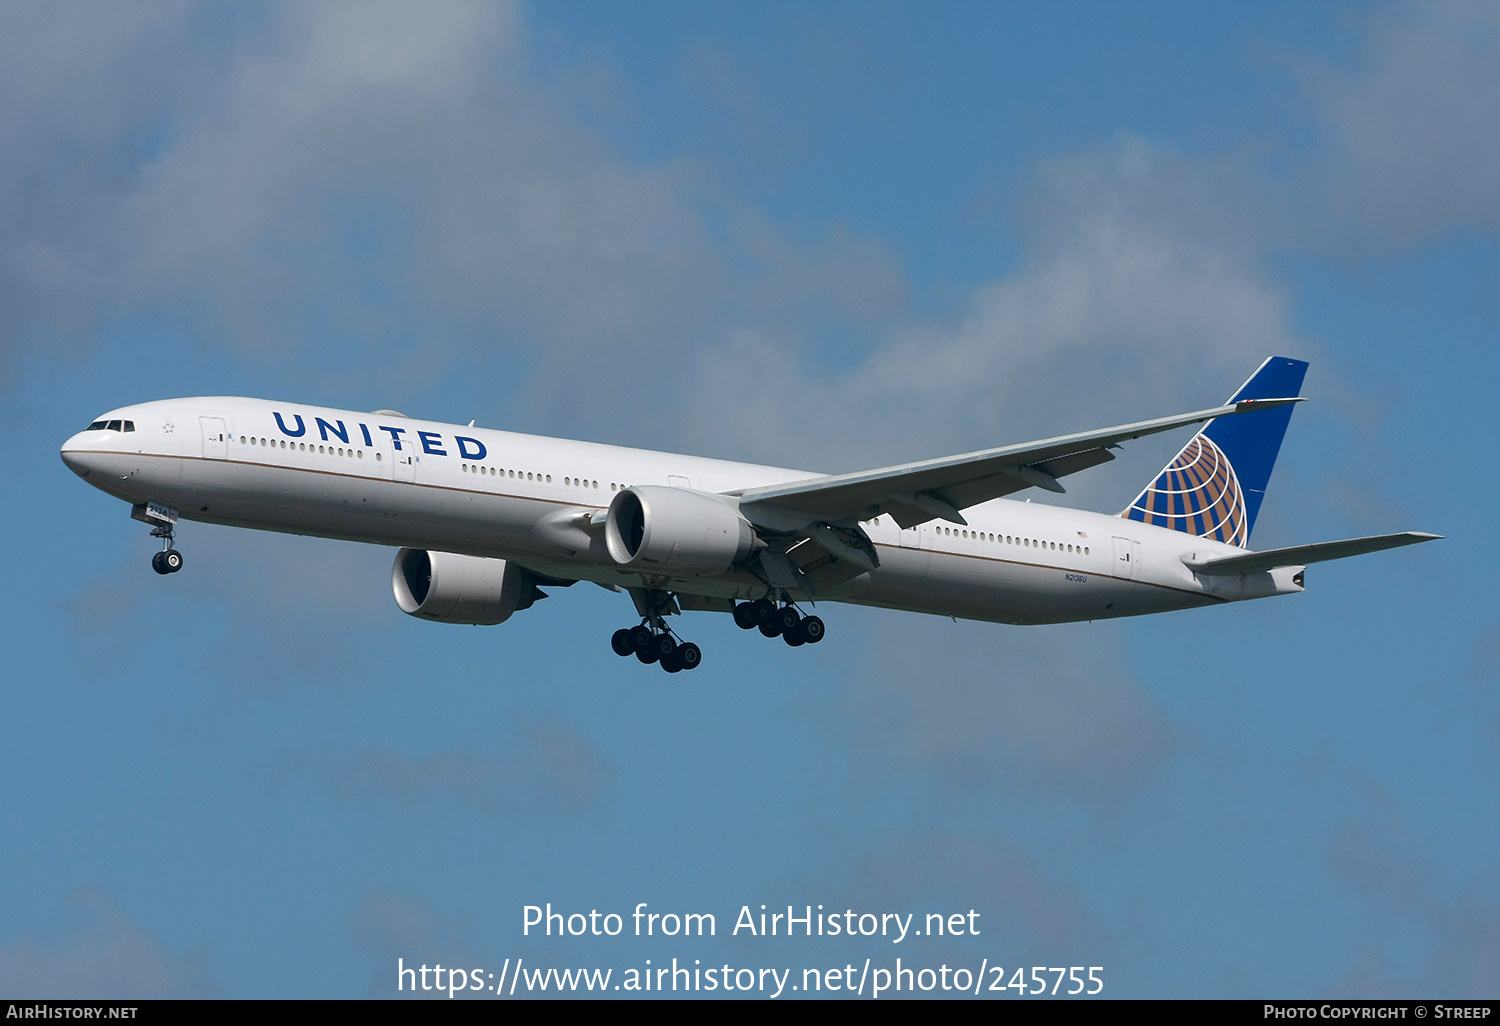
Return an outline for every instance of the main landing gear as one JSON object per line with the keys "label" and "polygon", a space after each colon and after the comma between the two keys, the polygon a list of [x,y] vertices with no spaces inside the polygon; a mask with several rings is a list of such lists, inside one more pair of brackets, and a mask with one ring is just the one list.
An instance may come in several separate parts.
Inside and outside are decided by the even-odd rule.
{"label": "main landing gear", "polygon": [[644,664],[659,663],[664,670],[671,673],[695,669],[702,663],[702,652],[696,644],[682,641],[658,618],[654,624],[643,623],[632,628],[624,628],[613,633],[611,644],[616,654],[625,657],[633,654]]}
{"label": "main landing gear", "polygon": [[151,536],[164,539],[164,550],[153,555],[151,562],[152,567],[158,574],[165,575],[177,572],[183,567],[183,555],[173,547],[174,537],[173,524],[163,523],[152,529]]}
{"label": "main landing gear", "polygon": [[[643,664],[659,663],[669,674],[694,669],[701,663],[702,653],[697,645],[678,638],[665,621],[666,612],[676,610],[669,593],[653,592],[638,600],[638,609],[643,615],[643,623],[615,631],[610,641],[615,653],[623,658],[633,655]],[[824,623],[819,616],[803,616],[785,594],[781,592],[784,604],[779,605],[769,597],[736,604],[733,613],[736,624],[744,629],[758,628],[766,638],[781,637],[788,646],[795,647],[820,642],[826,633]]]}
{"label": "main landing gear", "polygon": [[822,640],[825,634],[825,624],[817,615],[803,616],[790,601],[779,607],[767,597],[753,601],[736,604],[733,614],[736,624],[746,630],[758,628],[764,637],[771,638],[779,636],[791,647],[798,647],[805,644],[814,644]]}

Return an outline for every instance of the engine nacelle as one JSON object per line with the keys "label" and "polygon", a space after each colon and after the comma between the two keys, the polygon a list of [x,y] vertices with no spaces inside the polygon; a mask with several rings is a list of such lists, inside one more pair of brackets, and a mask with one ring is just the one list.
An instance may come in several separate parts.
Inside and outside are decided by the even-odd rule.
{"label": "engine nacelle", "polygon": [[541,595],[525,571],[504,559],[476,557],[452,553],[402,548],[397,554],[393,567],[392,583],[397,605],[407,614],[438,622],[481,625],[500,624],[516,611],[527,608]]}
{"label": "engine nacelle", "polygon": [[635,486],[617,492],[609,508],[605,532],[608,553],[617,564],[639,569],[643,572],[708,573],[723,572],[753,551],[757,540],[750,525],[727,498],[684,488],[655,486]]}

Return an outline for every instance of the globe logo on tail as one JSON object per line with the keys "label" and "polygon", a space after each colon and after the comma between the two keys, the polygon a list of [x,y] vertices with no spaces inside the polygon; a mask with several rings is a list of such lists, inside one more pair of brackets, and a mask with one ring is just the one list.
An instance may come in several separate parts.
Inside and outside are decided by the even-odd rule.
{"label": "globe logo on tail", "polygon": [[1245,498],[1235,471],[1221,448],[1201,432],[1193,438],[1122,515],[1129,519],[1243,547],[1247,543],[1248,533]]}

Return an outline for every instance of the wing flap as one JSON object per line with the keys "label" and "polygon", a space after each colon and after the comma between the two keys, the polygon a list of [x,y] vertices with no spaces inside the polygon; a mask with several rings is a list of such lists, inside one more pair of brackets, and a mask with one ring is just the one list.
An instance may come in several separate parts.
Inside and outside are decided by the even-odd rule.
{"label": "wing flap", "polygon": [[1183,559],[1184,564],[1198,574],[1212,576],[1227,576],[1261,572],[1282,567],[1304,565],[1316,562],[1338,559],[1439,539],[1440,535],[1412,531],[1392,534],[1309,544],[1202,561]]}

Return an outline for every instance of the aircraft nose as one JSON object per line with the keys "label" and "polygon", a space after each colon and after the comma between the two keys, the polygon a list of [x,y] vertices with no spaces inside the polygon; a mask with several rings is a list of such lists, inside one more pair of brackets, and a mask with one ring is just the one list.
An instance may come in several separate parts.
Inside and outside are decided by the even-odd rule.
{"label": "aircraft nose", "polygon": [[94,468],[84,432],[71,437],[63,444],[60,455],[66,466],[81,477],[86,479]]}

